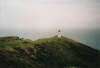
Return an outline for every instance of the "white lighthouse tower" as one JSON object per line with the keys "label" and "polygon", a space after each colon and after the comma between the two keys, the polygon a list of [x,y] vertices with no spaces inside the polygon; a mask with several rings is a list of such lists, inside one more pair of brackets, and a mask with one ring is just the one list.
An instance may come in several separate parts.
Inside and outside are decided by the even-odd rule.
{"label": "white lighthouse tower", "polygon": [[58,36],[57,34],[58,38],[59,38],[63,37],[62,36],[60,28],[58,31]]}

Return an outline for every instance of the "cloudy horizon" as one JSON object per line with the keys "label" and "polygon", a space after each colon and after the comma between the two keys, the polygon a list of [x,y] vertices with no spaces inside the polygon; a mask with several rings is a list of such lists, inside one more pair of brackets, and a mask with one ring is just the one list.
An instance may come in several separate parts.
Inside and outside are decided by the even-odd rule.
{"label": "cloudy horizon", "polygon": [[100,44],[99,40],[100,28],[100,1],[98,0],[8,0],[0,0],[0,36],[15,35],[16,35],[28,38],[36,38],[34,39],[42,38],[47,36],[51,36],[56,35],[56,33],[57,29],[61,29],[63,31],[63,35],[70,37],[72,37],[71,38],[86,44],[93,45],[94,48],[100,49],[99,43]]}

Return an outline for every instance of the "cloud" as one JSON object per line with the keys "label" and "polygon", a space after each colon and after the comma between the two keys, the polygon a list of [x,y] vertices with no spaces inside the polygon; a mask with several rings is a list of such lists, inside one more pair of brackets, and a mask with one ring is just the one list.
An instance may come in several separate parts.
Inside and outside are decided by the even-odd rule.
{"label": "cloud", "polygon": [[45,29],[51,29],[62,28],[66,29],[68,28],[72,29],[77,28],[75,29],[80,28],[80,29],[83,28],[96,28],[98,26],[99,29],[98,21],[99,23],[100,15],[100,9],[99,0],[80,0],[82,1],[78,0],[74,0],[76,1],[70,0],[11,0],[7,1],[5,0],[1,2],[2,4],[2,6],[0,6],[2,11],[0,15],[1,20],[0,21],[1,22],[0,25],[1,26],[0,28],[8,28],[25,29],[40,29],[38,30]]}

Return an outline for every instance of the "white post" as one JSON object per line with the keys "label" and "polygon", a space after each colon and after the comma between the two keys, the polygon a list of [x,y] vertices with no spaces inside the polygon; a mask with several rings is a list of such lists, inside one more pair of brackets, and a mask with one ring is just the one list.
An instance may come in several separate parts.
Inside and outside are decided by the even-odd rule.
{"label": "white post", "polygon": [[62,37],[60,28],[58,31],[58,38],[61,38]]}

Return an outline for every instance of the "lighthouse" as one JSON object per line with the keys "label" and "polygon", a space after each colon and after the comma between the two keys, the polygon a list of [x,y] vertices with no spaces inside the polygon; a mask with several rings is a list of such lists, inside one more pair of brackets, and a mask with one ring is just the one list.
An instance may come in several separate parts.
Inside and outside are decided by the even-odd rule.
{"label": "lighthouse", "polygon": [[57,34],[58,38],[59,38],[63,37],[62,36],[60,28],[58,31],[58,36]]}

